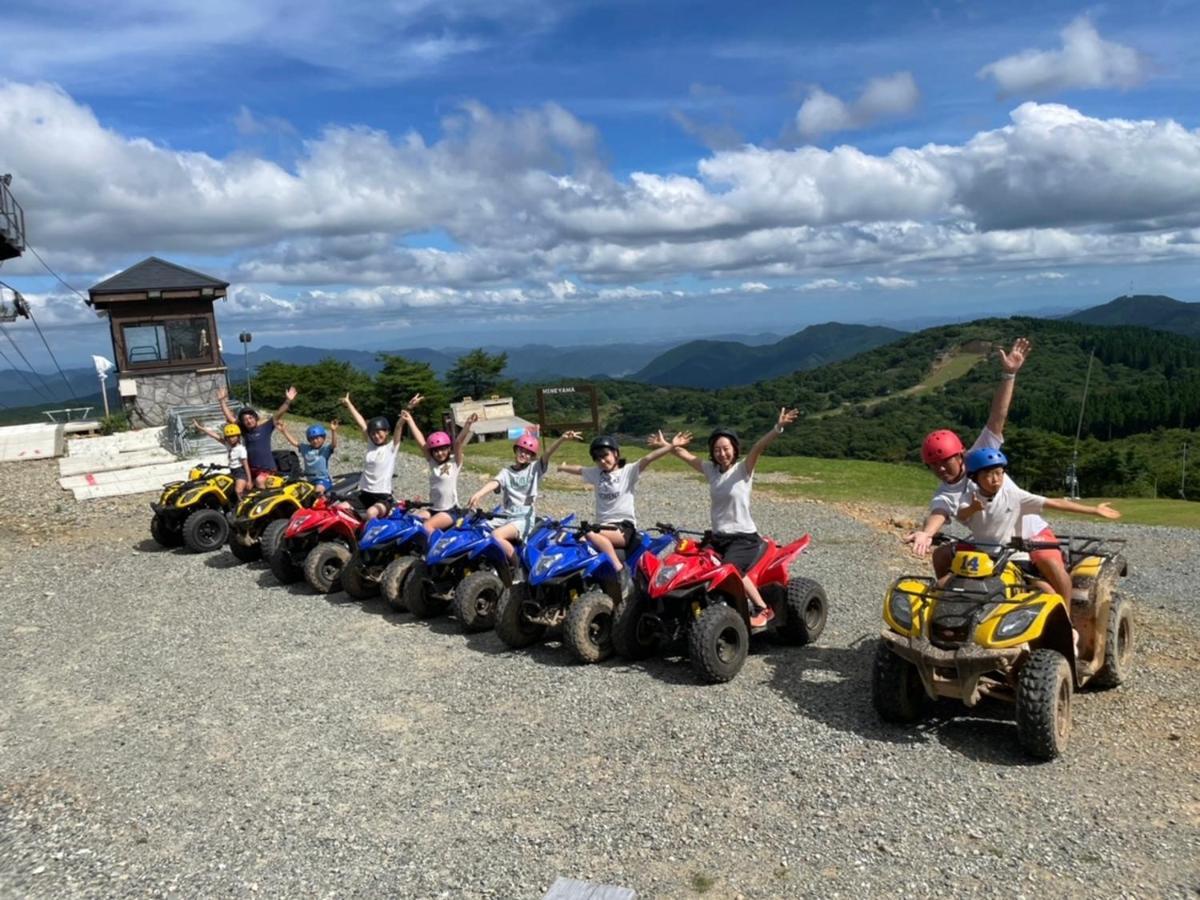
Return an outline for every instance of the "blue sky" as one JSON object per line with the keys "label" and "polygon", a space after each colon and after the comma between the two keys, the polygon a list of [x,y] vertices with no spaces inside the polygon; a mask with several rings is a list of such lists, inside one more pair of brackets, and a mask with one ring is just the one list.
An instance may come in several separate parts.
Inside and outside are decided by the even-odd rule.
{"label": "blue sky", "polygon": [[[1191,300],[1200,238],[1199,4],[1192,2],[1118,4],[571,2],[540,0],[259,3],[118,0],[114,4],[20,3],[7,11],[0,79],[0,166],[26,210],[30,242],[69,283],[81,289],[153,253],[230,280],[232,297],[217,309],[224,337],[248,327],[261,342],[364,347],[622,341],[793,330],[829,319],[913,325],[938,319],[1088,306],[1132,290]],[[0,266],[0,278],[24,292],[65,358],[108,350],[106,327],[29,256]]]}

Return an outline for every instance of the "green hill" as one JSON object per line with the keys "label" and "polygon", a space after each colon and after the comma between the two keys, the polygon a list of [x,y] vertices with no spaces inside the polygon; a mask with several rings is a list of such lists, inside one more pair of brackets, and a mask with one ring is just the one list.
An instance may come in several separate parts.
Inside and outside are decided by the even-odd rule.
{"label": "green hill", "polygon": [[813,369],[891,342],[903,336],[904,332],[884,327],[831,323],[808,327],[773,344],[752,347],[735,341],[696,340],[680,345],[658,356],[632,376],[631,380],[652,384],[705,388],[716,388],[749,384],[781,376],[795,371]]}
{"label": "green hill", "polygon": [[1119,297],[1106,304],[1076,312],[1066,318],[1071,321],[1104,326],[1138,326],[1181,334],[1200,339],[1200,303],[1186,303],[1161,295],[1136,295]]}

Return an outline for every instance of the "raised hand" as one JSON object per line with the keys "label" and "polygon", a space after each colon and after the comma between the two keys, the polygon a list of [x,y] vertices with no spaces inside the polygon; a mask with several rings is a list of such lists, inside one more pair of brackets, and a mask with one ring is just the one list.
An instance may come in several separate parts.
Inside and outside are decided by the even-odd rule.
{"label": "raised hand", "polygon": [[1008,374],[1015,374],[1024,364],[1031,348],[1030,342],[1022,336],[1015,341],[1010,351],[1006,352],[1001,348],[997,350],[1001,363],[1002,370]]}
{"label": "raised hand", "polygon": [[336,433],[341,424],[337,418],[334,418],[329,421],[329,430],[334,433]]}
{"label": "raised hand", "polygon": [[564,440],[576,440],[581,441],[583,440],[583,436],[581,432],[573,430],[568,430],[563,433],[562,438]]}
{"label": "raised hand", "polygon": [[671,445],[674,447],[685,447],[692,440],[693,436],[692,432],[684,431],[675,434],[671,441]]}
{"label": "raised hand", "polygon": [[1106,502],[1098,503],[1096,510],[1098,515],[1108,519],[1119,519],[1122,514]]}
{"label": "raised hand", "polygon": [[424,398],[420,393],[415,393],[405,405],[405,410],[410,411],[422,402]]}
{"label": "raised hand", "polygon": [[777,426],[781,428],[787,425],[794,423],[798,417],[798,409],[793,409],[781,408],[777,421]]}
{"label": "raised hand", "polygon": [[285,397],[286,401],[290,404],[294,400],[297,395],[297,391],[294,386],[290,386],[285,392]]}
{"label": "raised hand", "polygon": [[647,446],[652,449],[656,449],[669,445],[661,429],[656,433],[650,435],[647,440]]}
{"label": "raised hand", "polygon": [[467,418],[465,422],[465,427],[470,428],[474,426],[479,420],[479,415],[476,413],[471,413]]}
{"label": "raised hand", "polygon": [[351,397],[348,391],[340,402],[347,407],[351,406]]}

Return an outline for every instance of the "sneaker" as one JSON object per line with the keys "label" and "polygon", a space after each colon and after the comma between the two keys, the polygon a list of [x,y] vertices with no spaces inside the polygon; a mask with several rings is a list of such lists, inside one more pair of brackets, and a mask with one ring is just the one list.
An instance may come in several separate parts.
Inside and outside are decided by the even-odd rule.
{"label": "sneaker", "polygon": [[769,606],[762,608],[752,615],[749,621],[752,628],[757,628],[765,627],[767,623],[774,619],[775,615],[774,611]]}

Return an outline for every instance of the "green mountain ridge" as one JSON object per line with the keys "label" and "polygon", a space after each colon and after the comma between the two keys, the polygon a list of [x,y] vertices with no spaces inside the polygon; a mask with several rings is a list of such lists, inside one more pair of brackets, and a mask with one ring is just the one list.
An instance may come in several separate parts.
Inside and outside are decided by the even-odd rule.
{"label": "green mountain ridge", "polygon": [[1063,318],[1071,321],[1104,326],[1138,326],[1200,338],[1200,303],[1183,302],[1164,295],[1127,295],[1116,298],[1108,303],[1076,312]]}

